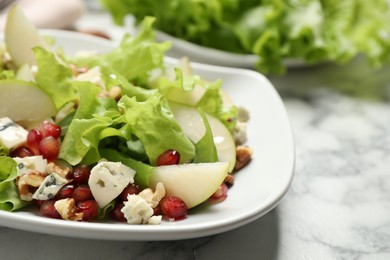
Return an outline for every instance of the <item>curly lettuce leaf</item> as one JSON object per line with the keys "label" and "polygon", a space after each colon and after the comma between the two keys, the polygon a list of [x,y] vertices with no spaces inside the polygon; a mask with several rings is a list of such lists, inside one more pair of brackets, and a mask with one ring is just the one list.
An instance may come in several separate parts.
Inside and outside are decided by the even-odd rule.
{"label": "curly lettuce leaf", "polygon": [[47,93],[54,103],[57,109],[61,108],[65,104],[78,98],[77,94],[77,90],[71,84],[71,80],[73,75],[70,67],[63,63],[58,59],[57,59],[55,54],[41,47],[35,47],[33,48],[37,61],[38,71],[35,78],[37,83],[37,86],[45,92]]}
{"label": "curly lettuce leaf", "polygon": [[376,0],[372,1],[360,0],[326,0],[307,0],[303,1],[289,0],[244,1],[234,0],[218,0],[200,1],[196,0],[174,1],[164,0],[160,1],[146,0],[124,0],[118,1],[102,0],[103,6],[107,9],[118,24],[123,24],[123,20],[128,13],[134,15],[138,24],[146,16],[156,16],[155,28],[174,36],[204,46],[235,53],[254,54],[258,56],[257,69],[263,73],[283,74],[286,70],[285,59],[297,59],[311,64],[329,61],[340,63],[348,62],[357,55],[364,54],[373,65],[378,67],[390,61],[390,27],[389,4],[388,0]]}
{"label": "curly lettuce leaf", "polygon": [[99,65],[100,66],[109,67],[124,77],[129,81],[134,81],[140,84],[147,84],[150,72],[151,70],[164,67],[164,54],[171,46],[170,42],[157,43],[155,40],[155,33],[152,26],[155,19],[151,17],[147,17],[143,20],[140,32],[134,37],[133,37],[128,34],[125,35],[119,45],[110,52],[101,55],[89,57],[80,57],[71,60],[77,65],[91,67]]}
{"label": "curly lettuce leaf", "polygon": [[178,151],[180,154],[180,163],[190,162],[195,157],[195,148],[191,141],[187,138],[176,121],[169,107],[168,101],[157,93],[143,102],[138,102],[133,98],[129,98],[128,96],[124,96],[118,101],[118,106],[125,111],[124,115],[127,123],[131,128],[132,132],[143,144],[151,165],[155,165],[158,157],[160,155],[167,150],[172,149]]}
{"label": "curly lettuce leaf", "polygon": [[111,99],[99,98],[100,88],[89,82],[74,82],[75,85],[78,85],[78,89],[80,96],[80,104],[67,130],[67,132],[61,146],[59,157],[74,165],[81,163],[90,164],[95,163],[101,159],[100,155],[98,151],[100,141],[108,137],[115,136],[121,136],[123,133],[112,127],[114,120],[120,116],[120,114],[116,107],[115,101]]}
{"label": "curly lettuce leaf", "polygon": [[13,211],[22,208],[29,204],[29,202],[21,200],[19,196],[15,182],[15,180],[18,174],[17,164],[12,158],[4,156],[0,156],[0,210]]}
{"label": "curly lettuce leaf", "polygon": [[205,133],[203,137],[195,144],[196,154],[195,158],[194,159],[194,163],[216,162],[218,161],[218,155],[214,140],[213,134],[205,113],[200,109],[198,109],[199,112],[203,120],[205,127]]}

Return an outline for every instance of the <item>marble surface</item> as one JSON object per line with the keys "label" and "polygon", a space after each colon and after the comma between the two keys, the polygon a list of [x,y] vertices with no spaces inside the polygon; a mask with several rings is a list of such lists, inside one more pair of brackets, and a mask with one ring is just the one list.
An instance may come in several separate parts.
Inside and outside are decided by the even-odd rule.
{"label": "marble surface", "polygon": [[[270,77],[282,97],[291,120],[296,142],[296,167],[294,180],[287,194],[276,208],[261,218],[240,228],[214,236],[187,240],[158,242],[116,241],[90,240],[38,234],[0,227],[0,247],[1,259],[237,259],[241,258],[248,259],[354,259],[365,260],[390,259],[390,67],[374,71],[360,58],[343,66],[327,64],[310,68],[291,70],[284,77]],[[112,25],[106,15],[86,15],[77,25],[82,28],[105,30],[109,34],[117,37],[123,30]],[[97,19],[106,26],[95,27]]]}

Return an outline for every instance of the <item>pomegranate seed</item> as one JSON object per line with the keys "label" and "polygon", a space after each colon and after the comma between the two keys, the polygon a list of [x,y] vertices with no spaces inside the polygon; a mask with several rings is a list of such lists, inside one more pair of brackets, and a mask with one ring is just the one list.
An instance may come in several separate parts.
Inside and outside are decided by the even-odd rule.
{"label": "pomegranate seed", "polygon": [[60,137],[62,132],[61,127],[50,121],[46,120],[41,124],[40,129],[43,137],[53,136],[51,137],[54,137],[56,139]]}
{"label": "pomegranate seed", "polygon": [[80,185],[81,186],[76,187],[73,193],[73,197],[75,200],[76,201],[82,201],[87,200],[92,198],[92,193],[88,185],[84,184]]}
{"label": "pomegranate seed", "polygon": [[60,199],[71,198],[72,198],[75,190],[75,186],[72,184],[68,184],[61,188],[56,195],[56,198],[60,200]]}
{"label": "pomegranate seed", "polygon": [[127,196],[133,194],[137,194],[141,191],[140,190],[139,186],[133,183],[134,184],[129,184],[121,193],[119,196],[119,199],[123,201],[127,201]]}
{"label": "pomegranate seed", "polygon": [[58,140],[51,136],[50,136],[43,138],[41,142],[39,144],[39,149],[40,153],[43,157],[49,161],[55,161],[58,157],[59,153],[60,145]]}
{"label": "pomegranate seed", "polygon": [[41,205],[46,201],[44,200],[34,200],[35,204],[39,207],[41,207]]}
{"label": "pomegranate seed", "polygon": [[89,221],[97,217],[97,216],[99,212],[99,208],[97,202],[94,200],[87,200],[83,201],[79,201],[76,205],[78,209],[78,212],[82,212],[83,214],[83,220],[85,221]]}
{"label": "pomegranate seed", "polygon": [[173,150],[170,149],[161,154],[157,159],[157,163],[156,161],[157,166],[166,165],[174,165],[179,164],[180,160],[180,155],[177,151]]}
{"label": "pomegranate seed", "polygon": [[43,216],[50,218],[61,219],[61,217],[57,210],[56,210],[54,206],[55,200],[47,200],[43,202],[40,207],[40,211]]}
{"label": "pomegranate seed", "polygon": [[113,210],[110,215],[111,218],[116,221],[123,222],[127,222],[126,218],[124,216],[123,212],[120,210],[124,207],[124,203],[123,202],[119,202],[118,204],[117,202]]}
{"label": "pomegranate seed", "polygon": [[167,217],[175,220],[179,220],[185,218],[189,209],[187,207],[183,200],[175,196],[166,196],[161,200],[160,205],[161,209],[165,216],[167,216]]}
{"label": "pomegranate seed", "polygon": [[34,156],[34,152],[29,148],[25,146],[22,146],[12,151],[10,154],[11,157],[19,157],[21,158],[30,156]]}
{"label": "pomegranate seed", "polygon": [[158,205],[154,208],[153,209],[154,213],[152,214],[155,216],[162,215],[163,212],[162,212],[160,204]]}
{"label": "pomegranate seed", "polygon": [[69,174],[68,178],[73,180],[75,183],[80,184],[84,184],[88,183],[89,176],[90,174],[90,170],[88,166],[86,165],[78,165],[80,166],[76,166]]}
{"label": "pomegranate seed", "polygon": [[222,183],[218,188],[211,196],[209,199],[209,201],[213,203],[217,203],[225,200],[227,196],[228,190],[228,188],[226,184],[224,183]]}
{"label": "pomegranate seed", "polygon": [[41,141],[43,137],[41,132],[37,129],[33,129],[29,131],[27,137],[27,144],[29,148],[33,151],[35,155],[39,155],[39,144]]}

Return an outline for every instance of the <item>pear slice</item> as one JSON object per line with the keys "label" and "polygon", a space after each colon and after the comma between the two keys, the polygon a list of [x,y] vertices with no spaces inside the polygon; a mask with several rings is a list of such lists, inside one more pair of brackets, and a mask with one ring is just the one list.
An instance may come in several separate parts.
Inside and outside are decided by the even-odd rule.
{"label": "pear slice", "polygon": [[0,81],[0,118],[4,117],[8,117],[28,129],[36,123],[55,115],[56,111],[54,104],[47,94],[33,84],[33,83],[9,79]]}
{"label": "pear slice", "polygon": [[[207,114],[207,118],[214,138],[214,142],[216,146],[219,161],[225,161],[230,163],[229,168],[229,172],[233,171],[236,160],[236,147],[234,139],[232,135],[225,125],[218,119],[211,115]],[[204,124],[203,120],[197,109],[194,107],[183,105],[176,103],[171,102],[170,105],[175,118],[186,135],[193,143],[197,143],[204,135],[206,130]]]}
{"label": "pear slice", "polygon": [[174,102],[182,104],[186,104],[188,105],[195,106],[197,103],[202,97],[206,91],[206,89],[201,86],[197,85],[196,84],[191,92],[185,92],[184,90],[175,88],[171,89],[169,93],[167,95],[167,99]]}
{"label": "pear slice", "polygon": [[214,163],[182,164],[178,165],[169,165],[156,167],[153,172],[150,178],[150,186],[155,187],[158,182],[163,183],[169,196],[176,196],[182,199],[186,204],[188,208],[194,207],[205,201],[216,191],[223,181],[228,172],[229,164],[228,162],[216,162]]}
{"label": "pear slice", "polygon": [[6,47],[13,61],[18,68],[25,63],[32,65],[36,65],[36,60],[32,48],[36,46],[40,46],[46,48],[47,45],[44,40],[40,35],[35,25],[30,22],[22,11],[18,6],[19,5],[15,5],[9,10],[8,14],[5,27],[5,35],[4,33]]}
{"label": "pear slice", "polygon": [[35,79],[34,74],[30,66],[26,63],[19,67],[19,68],[16,72],[15,78],[18,80],[29,82],[35,82]]}

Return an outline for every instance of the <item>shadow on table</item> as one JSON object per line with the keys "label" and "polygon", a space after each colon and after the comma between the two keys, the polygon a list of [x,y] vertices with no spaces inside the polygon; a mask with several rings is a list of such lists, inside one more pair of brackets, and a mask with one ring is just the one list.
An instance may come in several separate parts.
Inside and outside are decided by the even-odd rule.
{"label": "shadow on table", "polygon": [[[253,259],[268,260],[276,259],[279,246],[278,210],[275,209],[255,221],[241,227],[218,235],[193,239],[170,241],[113,241],[82,239],[48,235],[29,232],[5,228],[0,228],[0,242],[1,244],[0,251],[5,258],[10,259],[99,259],[105,260],[110,259],[137,259],[135,260],[166,259],[172,260],[179,259],[242,259],[249,260]],[[36,250],[36,248],[45,245],[45,250]],[[30,252],[34,252],[33,256]]]}
{"label": "shadow on table", "polygon": [[370,100],[390,100],[390,65],[385,66],[380,69],[376,69],[369,65],[363,57],[357,57],[349,63],[344,65],[340,65],[329,63],[307,67],[290,69],[286,75],[280,76],[270,76],[268,77],[282,96],[304,97],[310,95],[314,91],[320,90],[318,89],[335,91],[352,97]]}
{"label": "shadow on table", "polygon": [[249,260],[253,259],[262,260],[270,260],[277,259],[277,255],[279,247],[279,223],[278,210],[276,207],[275,209],[258,219],[240,228],[217,235],[213,237],[203,245],[194,250],[195,259],[200,259],[204,260],[211,259],[242,259]]}

